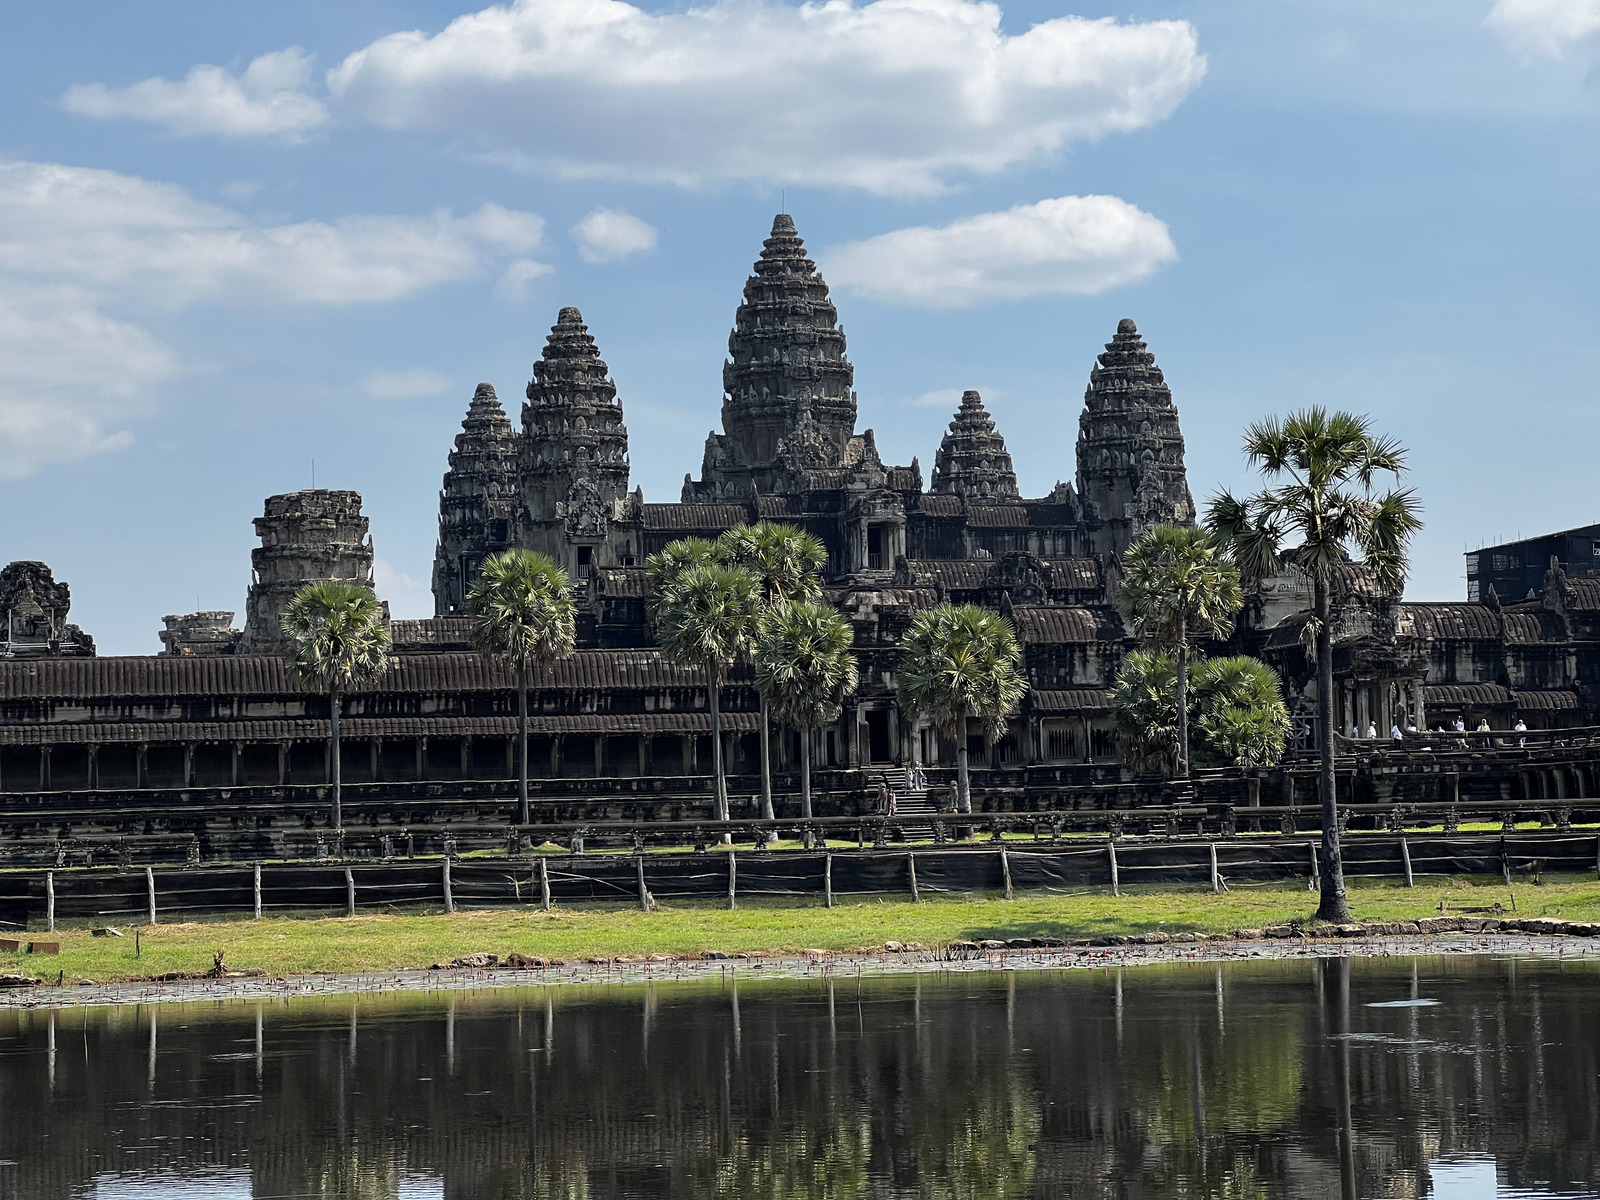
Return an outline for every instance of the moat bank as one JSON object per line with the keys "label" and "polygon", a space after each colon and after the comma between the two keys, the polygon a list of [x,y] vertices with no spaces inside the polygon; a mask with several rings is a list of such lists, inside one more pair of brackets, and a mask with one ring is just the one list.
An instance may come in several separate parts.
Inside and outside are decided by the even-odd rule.
{"label": "moat bank", "polygon": [[[1096,954],[1124,961],[1326,953],[1410,954],[1436,941],[1447,949],[1512,940],[1558,954],[1592,954],[1600,924],[1600,882],[1585,880],[1530,885],[1456,881],[1447,886],[1354,886],[1350,898],[1362,929],[1301,938],[1294,924],[1309,920],[1316,903],[1303,887],[1257,887],[1216,895],[1201,889],[1136,888],[1117,897],[1101,894],[886,901],[826,907],[753,901],[731,910],[706,906],[489,911],[304,920],[282,918],[117,928],[121,936],[86,928],[9,936],[33,942],[59,942],[59,954],[0,953],[0,975],[21,974],[62,986],[0,990],[0,1005],[133,1001],[191,994],[281,994],[289,981],[321,976],[315,988],[341,991],[434,986],[448,979],[468,987],[527,975],[498,969],[426,970],[479,954],[528,959],[539,978],[641,978],[742,969],[824,971],[947,969],[949,965],[1070,965]],[[203,976],[221,952],[225,971],[260,972],[255,977],[154,983],[161,976]],[[1578,935],[1524,932],[1529,921],[1573,923]],[[884,951],[891,942],[912,949]]]}

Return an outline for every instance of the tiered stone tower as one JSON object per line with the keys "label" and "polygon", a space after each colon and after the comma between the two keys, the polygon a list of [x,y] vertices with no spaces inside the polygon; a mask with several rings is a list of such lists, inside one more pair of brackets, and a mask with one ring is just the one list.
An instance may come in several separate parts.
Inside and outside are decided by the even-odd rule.
{"label": "tiered stone tower", "polygon": [[936,455],[930,491],[937,493],[954,493],[972,501],[1016,500],[1019,496],[1017,480],[1003,436],[999,434],[977,391],[968,390],[963,394],[959,408],[949,425]]}
{"label": "tiered stone tower", "polygon": [[776,491],[794,469],[828,469],[844,464],[855,429],[857,408],[852,367],[846,356],[846,342],[824,280],[807,254],[790,215],[779,213],[744,289],[744,302],[738,307],[723,370],[722,432],[708,435],[700,484],[686,480],[683,500],[743,499],[754,493]]}
{"label": "tiered stone tower", "polygon": [[551,556],[571,573],[583,575],[586,568],[633,558],[632,554],[608,545],[610,526],[630,503],[628,437],[615,385],[578,309],[562,308],[526,390],[527,401],[522,410],[523,431],[519,463],[523,502],[520,531],[514,534],[519,544]]}
{"label": "tiered stone tower", "polygon": [[241,653],[279,655],[286,649],[278,620],[293,596],[308,582],[341,581],[372,587],[373,548],[368,532],[369,522],[361,513],[362,498],[359,492],[315,489],[268,497],[263,516],[253,520],[262,545],[252,551],[253,579],[246,598],[246,621],[240,648]]}
{"label": "tiered stone tower", "polygon": [[518,439],[491,384],[481,383],[477,388],[451,452],[440,496],[439,530],[432,584],[437,615],[464,613],[467,588],[484,558],[510,545],[519,506]]}
{"label": "tiered stone tower", "polygon": [[0,640],[0,658],[62,657],[73,656],[93,657],[96,653],[94,640],[76,625],[66,622],[71,605],[70,588],[66,582],[54,580],[52,569],[43,562],[23,560],[10,563],[0,570],[0,611],[6,615],[5,637]]}
{"label": "tiered stone tower", "polygon": [[1195,516],[1184,464],[1184,442],[1168,385],[1132,319],[1123,319],[1091,373],[1077,446],[1077,484],[1088,518],[1101,521],[1093,549],[1098,554],[1119,554],[1148,527],[1164,523],[1188,524]]}

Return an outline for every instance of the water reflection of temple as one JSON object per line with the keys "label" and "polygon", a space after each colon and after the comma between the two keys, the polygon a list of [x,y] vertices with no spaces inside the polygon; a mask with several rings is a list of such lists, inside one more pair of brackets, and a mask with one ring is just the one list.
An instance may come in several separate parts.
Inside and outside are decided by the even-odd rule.
{"label": "water reflection of temple", "polygon": [[[553,1196],[1036,1197],[1424,1197],[1428,1162],[1457,1152],[1491,1153],[1512,1185],[1576,1189],[1600,1173],[1594,1118],[1599,1039],[1591,1015],[1593,967],[1432,960],[1419,963],[1330,961],[1072,974],[693,986],[298,1001],[259,1009],[224,1005],[0,1015],[0,1160],[0,1197],[70,1198],[113,1172],[248,1169],[254,1195],[399,1196],[402,1180],[438,1177],[450,1199]],[[1371,1008],[1415,996],[1440,1005]]]}

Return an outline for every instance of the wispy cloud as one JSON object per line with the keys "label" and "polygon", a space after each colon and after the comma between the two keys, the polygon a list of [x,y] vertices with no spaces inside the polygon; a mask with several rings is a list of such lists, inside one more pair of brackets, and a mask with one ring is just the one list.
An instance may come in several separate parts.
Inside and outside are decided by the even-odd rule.
{"label": "wispy cloud", "polygon": [[591,263],[604,263],[655,250],[658,242],[658,232],[653,226],[623,210],[600,208],[592,212],[575,225],[570,232],[584,260]]}

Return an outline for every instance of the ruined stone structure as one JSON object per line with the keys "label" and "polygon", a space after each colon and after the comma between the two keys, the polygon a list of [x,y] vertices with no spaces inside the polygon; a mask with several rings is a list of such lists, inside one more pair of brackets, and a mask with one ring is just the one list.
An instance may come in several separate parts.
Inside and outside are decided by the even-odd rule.
{"label": "ruined stone structure", "polygon": [[285,648],[279,623],[280,614],[297,592],[309,582],[344,581],[372,587],[373,551],[366,518],[361,513],[361,494],[351,491],[305,490],[267,498],[263,515],[253,521],[262,545],[252,551],[252,581],[245,602],[246,621],[239,649],[244,654],[281,654]]}
{"label": "ruined stone structure", "polygon": [[0,570],[0,612],[4,612],[6,621],[4,642],[0,646],[0,655],[7,659],[26,658],[94,656],[94,641],[76,625],[66,622],[71,603],[69,585],[55,580],[51,569],[43,562],[17,561]]}
{"label": "ruined stone structure", "polygon": [[[351,784],[510,779],[515,697],[511,676],[472,653],[464,600],[482,559],[508,546],[535,549],[561,562],[576,581],[580,651],[535,680],[532,698],[535,776],[602,781],[620,795],[647,777],[704,775],[710,762],[709,721],[700,676],[663,661],[646,615],[646,559],[672,541],[768,519],[803,526],[826,544],[825,596],[853,623],[862,683],[836,725],[816,732],[812,755],[820,773],[953,762],[955,747],[937,731],[900,713],[893,691],[899,644],[916,614],[944,601],[980,603],[1003,612],[1019,633],[1030,692],[1001,737],[974,737],[974,766],[1083,782],[1120,772],[1107,691],[1133,642],[1114,606],[1122,551],[1151,524],[1194,520],[1177,411],[1162,373],[1132,320],[1123,320],[1091,370],[1078,425],[1075,480],[1025,498],[1000,429],[976,392],[966,391],[935,454],[928,487],[919,464],[885,464],[870,429],[857,431],[853,373],[836,309],[789,216],[779,215],[744,288],[723,368],[722,430],[709,433],[699,478],[687,477],[678,503],[647,502],[630,480],[624,396],[576,308],[561,309],[532,372],[518,426],[486,383],[478,385],[449,458],[441,492],[433,619],[392,622],[395,664],[372,691],[347,698],[344,779]],[[326,779],[326,701],[293,686],[282,670],[278,614],[304,582],[331,578],[371,585],[373,552],[358,493],[308,490],[267,499],[241,634],[225,612],[166,617],[163,658],[0,665],[0,789],[287,786]],[[1572,578],[1556,564],[1539,596],[1514,604],[1405,604],[1352,571],[1338,590],[1336,633],[1340,723],[1344,732],[1482,715],[1498,726],[1594,723],[1600,703],[1600,577]],[[1301,644],[1310,593],[1288,575],[1254,583],[1233,647],[1265,656],[1283,675],[1293,710],[1314,708],[1313,670]],[[40,563],[15,563],[0,575],[0,601],[11,613],[10,655],[56,659],[93,655],[93,642],[65,622],[67,593]],[[756,696],[738,672],[723,695],[728,762],[746,790],[757,769]],[[798,760],[794,734],[773,736],[778,771]]]}

